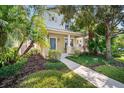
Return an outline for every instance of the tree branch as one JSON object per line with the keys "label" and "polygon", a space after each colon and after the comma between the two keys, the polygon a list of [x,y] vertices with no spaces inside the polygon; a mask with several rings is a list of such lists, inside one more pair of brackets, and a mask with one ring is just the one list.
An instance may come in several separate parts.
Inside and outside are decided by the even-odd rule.
{"label": "tree branch", "polygon": [[112,38],[113,38],[119,35],[120,34],[124,34],[124,29],[123,29],[119,30],[119,31],[114,33],[112,36]]}
{"label": "tree branch", "polygon": [[122,17],[116,21],[114,26],[112,27],[115,27],[121,22],[124,17],[124,15],[122,15]]}

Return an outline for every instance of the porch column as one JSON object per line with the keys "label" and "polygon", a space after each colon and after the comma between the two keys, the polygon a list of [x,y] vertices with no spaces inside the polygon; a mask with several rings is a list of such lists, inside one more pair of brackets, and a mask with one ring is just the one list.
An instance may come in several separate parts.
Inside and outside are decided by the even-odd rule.
{"label": "porch column", "polygon": [[67,53],[70,54],[71,52],[71,48],[70,44],[71,38],[70,40],[70,35],[68,35],[68,40],[67,49]]}

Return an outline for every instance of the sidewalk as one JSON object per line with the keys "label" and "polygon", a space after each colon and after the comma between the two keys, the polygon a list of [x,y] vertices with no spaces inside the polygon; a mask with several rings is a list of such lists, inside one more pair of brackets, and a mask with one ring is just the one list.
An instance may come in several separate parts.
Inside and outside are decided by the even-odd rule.
{"label": "sidewalk", "polygon": [[60,60],[62,62],[71,70],[77,74],[84,78],[88,81],[94,85],[99,88],[124,88],[124,84],[121,83],[106,76],[97,72],[82,65],[76,63],[64,57],[68,56],[64,54],[63,54]]}

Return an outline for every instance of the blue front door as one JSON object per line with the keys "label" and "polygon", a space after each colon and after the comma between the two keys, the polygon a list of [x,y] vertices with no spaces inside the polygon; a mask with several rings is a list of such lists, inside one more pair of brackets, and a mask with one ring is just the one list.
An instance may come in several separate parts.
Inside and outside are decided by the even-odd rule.
{"label": "blue front door", "polygon": [[50,49],[56,49],[56,38],[50,38]]}

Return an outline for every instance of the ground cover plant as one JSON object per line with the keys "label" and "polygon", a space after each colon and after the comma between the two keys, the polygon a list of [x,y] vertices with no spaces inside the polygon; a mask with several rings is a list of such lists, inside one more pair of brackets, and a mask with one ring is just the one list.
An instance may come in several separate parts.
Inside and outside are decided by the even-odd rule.
{"label": "ground cover plant", "polygon": [[0,68],[0,78],[7,78],[7,77],[16,75],[20,70],[22,70],[27,62],[27,59],[26,58],[22,58],[20,59],[15,63],[11,65],[5,66]]}
{"label": "ground cover plant", "polygon": [[124,63],[124,56],[119,57],[115,58],[115,60],[119,61]]}
{"label": "ground cover plant", "polygon": [[96,87],[90,83],[89,82],[85,80],[81,77],[74,73],[69,70],[63,63],[59,62],[48,62],[44,64],[44,68],[46,69],[32,74],[26,77],[24,81],[23,81],[17,86],[20,87],[27,87],[40,88],[38,87],[45,88],[43,87],[48,88],[61,88],[65,87],[76,88],[80,88],[80,87],[84,88],[88,88],[89,86],[89,88]]}

